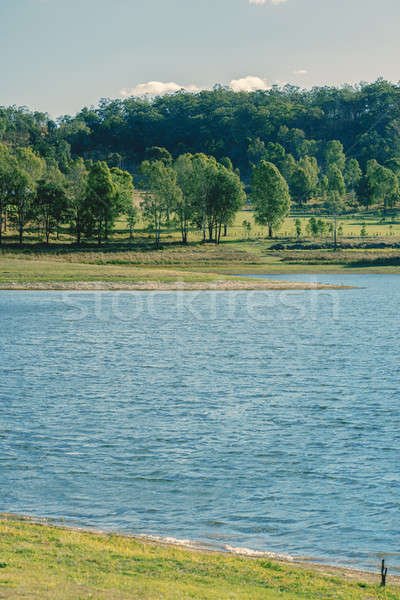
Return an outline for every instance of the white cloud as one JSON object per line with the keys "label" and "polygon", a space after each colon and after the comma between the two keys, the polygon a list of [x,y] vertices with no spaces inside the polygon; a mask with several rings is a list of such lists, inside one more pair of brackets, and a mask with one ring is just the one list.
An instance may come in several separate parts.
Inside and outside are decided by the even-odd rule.
{"label": "white cloud", "polygon": [[125,97],[132,96],[143,96],[147,95],[152,96],[159,96],[179,91],[183,89],[190,92],[195,92],[200,91],[200,88],[194,85],[184,86],[185,85],[180,85],[174,82],[167,82],[151,81],[146,83],[142,83],[132,88],[126,88],[120,91],[121,95]]}
{"label": "white cloud", "polygon": [[279,5],[284,3],[288,1],[286,0],[249,0],[250,5],[251,4],[258,5],[264,5],[268,4],[275,5]]}
{"label": "white cloud", "polygon": [[298,75],[307,75],[308,73],[309,72],[305,69],[297,69],[299,70],[295,70],[294,69],[293,74]]}
{"label": "white cloud", "polygon": [[270,87],[265,79],[255,76],[248,76],[243,78],[231,81],[229,86],[234,92],[246,91],[248,92],[260,90],[266,90],[270,89]]}
{"label": "white cloud", "polygon": [[[141,83],[131,88],[125,88],[120,91],[121,96],[125,97],[136,96],[146,96],[155,97],[173,93],[182,90],[193,93],[195,93],[208,88],[202,88],[196,85],[180,85],[174,82],[165,82],[152,81],[145,83]],[[267,90],[271,87],[266,80],[256,76],[247,76],[242,78],[233,80],[226,86],[235,92],[240,92],[244,91],[249,92],[260,90]]]}

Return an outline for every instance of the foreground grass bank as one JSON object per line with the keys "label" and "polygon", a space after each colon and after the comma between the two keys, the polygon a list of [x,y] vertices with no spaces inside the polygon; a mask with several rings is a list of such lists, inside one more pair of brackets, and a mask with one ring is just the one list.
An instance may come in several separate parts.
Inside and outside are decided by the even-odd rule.
{"label": "foreground grass bank", "polygon": [[400,588],[395,581],[385,589],[380,588],[378,576],[327,567],[315,567],[214,553],[200,552],[143,541],[130,537],[98,534],[54,527],[4,515],[0,519],[0,597],[9,600],[174,600],[287,600],[302,599],[347,600],[400,599]]}
{"label": "foreground grass bank", "polygon": [[[342,250],[335,253],[330,250],[271,250],[269,241],[226,243],[220,246],[212,244],[193,244],[186,247],[175,244],[167,245],[157,251],[153,245],[140,243],[128,247],[113,243],[101,248],[91,246],[71,249],[70,245],[27,245],[21,248],[9,246],[0,249],[0,288],[22,289],[43,288],[52,289],[71,288],[82,289],[87,282],[96,290],[96,283],[106,289],[118,289],[119,284],[125,290],[127,285],[134,289],[177,289],[182,284],[185,289],[214,289],[217,280],[219,289],[271,289],[271,283],[254,280],[251,285],[249,279],[241,284],[239,279],[232,275],[247,274],[271,274],[275,275],[297,273],[400,273],[400,250]],[[292,287],[286,282],[286,288]]]}

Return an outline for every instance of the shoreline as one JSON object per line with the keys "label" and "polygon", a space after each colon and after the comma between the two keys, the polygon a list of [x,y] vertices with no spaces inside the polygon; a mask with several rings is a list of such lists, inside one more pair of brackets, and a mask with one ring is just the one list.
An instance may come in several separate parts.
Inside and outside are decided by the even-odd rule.
{"label": "shoreline", "polygon": [[[242,558],[251,561],[266,559],[282,565],[291,566],[306,570],[311,570],[323,576],[340,576],[349,581],[357,581],[373,585],[380,582],[379,565],[376,571],[371,571],[364,569],[348,567],[319,562],[316,558],[298,557],[266,551],[251,550],[246,548],[236,548],[228,546],[225,550],[209,548],[200,542],[146,534],[132,534],[114,530],[109,531],[87,526],[72,525],[58,520],[11,513],[0,513],[0,522],[15,522],[32,524],[67,532],[92,535],[106,539],[119,538],[146,544],[154,548],[160,547],[165,548],[174,548],[200,555],[206,555]],[[389,571],[390,585],[400,586],[400,575],[391,573],[389,564]]]}
{"label": "shoreline", "polygon": [[127,282],[84,281],[64,282],[51,281],[47,282],[12,282],[0,285],[0,291],[126,291],[141,291],[145,292],[154,291],[252,291],[284,291],[297,290],[301,291],[314,290],[344,290],[355,289],[354,286],[349,286],[296,282],[291,282],[276,280],[237,280],[216,280],[212,282],[187,282],[181,281],[171,282],[149,281]]}

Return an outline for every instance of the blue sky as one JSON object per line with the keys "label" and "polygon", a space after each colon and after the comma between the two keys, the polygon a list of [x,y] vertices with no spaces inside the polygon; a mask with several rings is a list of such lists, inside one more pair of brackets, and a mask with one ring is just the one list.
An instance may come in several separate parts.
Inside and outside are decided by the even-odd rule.
{"label": "blue sky", "polygon": [[0,0],[0,105],[15,104],[49,112],[53,116],[76,113],[83,105],[95,105],[100,97],[121,97],[132,92],[161,92],[183,87],[202,89],[217,83],[232,85],[233,89],[253,89],[288,82],[302,86],[349,83],[375,80],[379,75],[394,81],[400,80],[399,51],[400,0],[247,0]]}

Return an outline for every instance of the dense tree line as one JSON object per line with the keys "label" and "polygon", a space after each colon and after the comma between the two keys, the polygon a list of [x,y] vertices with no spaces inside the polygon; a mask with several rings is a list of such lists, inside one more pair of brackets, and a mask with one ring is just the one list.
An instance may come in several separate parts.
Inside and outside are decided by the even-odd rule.
{"label": "dense tree line", "polygon": [[140,207],[135,203],[133,179],[130,173],[115,167],[110,168],[105,161],[84,161],[81,157],[71,161],[65,173],[39,156],[30,148],[16,148],[13,152],[5,144],[0,144],[0,245],[2,240],[2,234],[10,224],[18,230],[19,241],[22,245],[27,227],[34,228],[49,243],[51,235],[59,235],[61,225],[69,224],[69,230],[79,244],[83,238],[96,238],[99,245],[108,240],[117,218],[124,215],[128,223],[130,240],[140,211],[153,232],[156,245],[160,244],[162,227],[170,226],[172,220],[182,233],[182,243],[187,244],[190,228],[195,227],[204,231],[204,240],[219,243],[222,229],[231,223],[244,202],[245,194],[240,178],[232,169],[203,154],[193,155],[181,155],[174,163],[167,152],[154,152],[152,157],[142,163],[141,170],[145,190]]}
{"label": "dense tree line", "polygon": [[400,86],[379,79],[376,83],[341,87],[317,87],[310,90],[303,90],[293,86],[275,87],[268,91],[238,93],[219,86],[212,91],[203,91],[196,94],[181,92],[152,99],[131,97],[121,100],[102,99],[97,108],[84,108],[75,117],[65,116],[55,122],[42,113],[14,107],[0,108],[0,141],[18,146],[31,146],[45,158],[57,160],[62,171],[70,155],[93,159],[110,161],[110,166],[139,165],[146,157],[146,149],[156,146],[165,148],[175,157],[185,153],[203,153],[214,156],[218,161],[228,156],[246,177],[268,143],[278,143],[297,161],[306,156],[313,156],[323,168],[327,154],[327,144],[336,139],[343,145],[346,157],[358,159],[363,171],[371,158],[385,165],[391,158],[400,156]]}
{"label": "dense tree line", "polygon": [[18,229],[20,241],[28,224],[35,223],[48,241],[67,221],[79,244],[83,237],[96,237],[100,244],[107,239],[119,215],[125,214],[132,238],[138,210],[132,201],[133,189],[132,174],[137,185],[146,191],[142,207],[143,215],[155,233],[155,241],[159,245],[161,229],[173,220],[181,232],[183,244],[187,242],[190,227],[202,229],[204,239],[218,242],[244,200],[243,181],[249,188],[248,198],[254,205],[258,222],[268,227],[270,234],[281,225],[291,201],[301,208],[308,205],[317,206],[333,217],[348,210],[380,206],[384,212],[396,206],[400,196],[400,86],[379,79],[376,83],[338,88],[328,87],[304,90],[291,86],[250,93],[237,93],[220,86],[194,94],[182,92],[153,99],[131,97],[121,100],[102,100],[97,108],[84,108],[74,117],[65,116],[54,122],[46,114],[15,107],[0,108],[0,237],[9,222]]}

